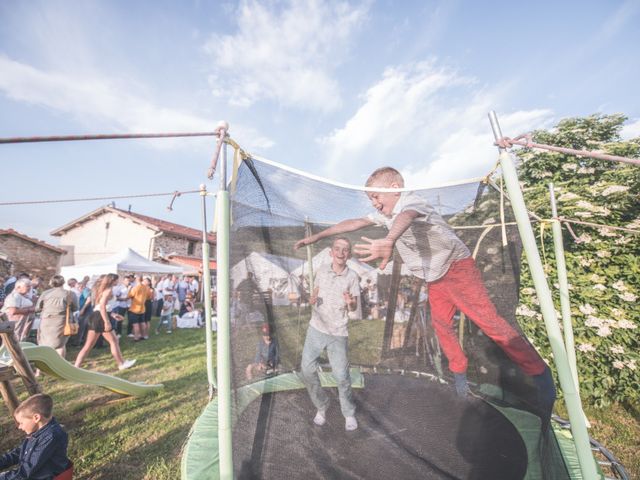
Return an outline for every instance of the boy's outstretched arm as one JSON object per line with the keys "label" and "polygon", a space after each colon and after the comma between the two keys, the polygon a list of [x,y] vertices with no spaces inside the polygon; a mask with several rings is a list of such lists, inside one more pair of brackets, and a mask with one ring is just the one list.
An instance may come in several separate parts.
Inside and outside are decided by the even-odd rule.
{"label": "boy's outstretched arm", "polygon": [[393,248],[397,240],[409,227],[416,217],[422,215],[414,210],[406,210],[397,215],[386,237],[381,239],[372,239],[362,236],[362,240],[369,243],[354,245],[354,252],[359,255],[367,255],[359,260],[366,262],[378,259],[381,259],[379,267],[382,271],[391,259],[393,252]]}
{"label": "boy's outstretched arm", "polygon": [[312,244],[323,238],[342,233],[354,231],[374,224],[375,223],[366,218],[359,218],[355,219],[350,219],[342,221],[325,229],[318,233],[297,241],[293,248],[298,249],[303,246]]}

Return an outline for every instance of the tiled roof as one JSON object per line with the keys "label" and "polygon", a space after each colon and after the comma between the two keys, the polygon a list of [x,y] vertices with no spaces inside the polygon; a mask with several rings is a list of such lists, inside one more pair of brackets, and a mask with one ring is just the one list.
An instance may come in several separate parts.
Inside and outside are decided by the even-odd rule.
{"label": "tiled roof", "polygon": [[[100,216],[108,212],[112,212],[124,217],[143,223],[154,230],[198,241],[202,240],[202,232],[199,230],[137,213],[108,206],[104,206],[52,231],[50,235],[59,236],[81,224]],[[208,234],[208,239],[210,243],[216,243],[216,236],[213,234]]]}
{"label": "tiled roof", "polygon": [[[198,271],[202,271],[202,259],[197,257],[184,256],[178,255],[170,255],[166,258],[168,258],[170,262],[184,265],[192,267],[198,270]],[[214,260],[210,260],[209,264],[211,269],[213,270],[217,269],[217,262]]]}
{"label": "tiled roof", "polygon": [[[156,227],[163,232],[196,240],[202,240],[202,231],[189,227],[162,220],[137,213],[115,208],[112,210],[116,210],[123,214],[136,218],[148,224],[150,224]],[[209,242],[215,243],[216,237],[212,234],[208,234]]]}
{"label": "tiled roof", "polygon": [[5,235],[11,235],[17,237],[34,244],[53,251],[57,253],[66,254],[66,250],[56,247],[45,242],[18,232],[13,229],[9,228],[10,229],[0,229],[0,236]]}

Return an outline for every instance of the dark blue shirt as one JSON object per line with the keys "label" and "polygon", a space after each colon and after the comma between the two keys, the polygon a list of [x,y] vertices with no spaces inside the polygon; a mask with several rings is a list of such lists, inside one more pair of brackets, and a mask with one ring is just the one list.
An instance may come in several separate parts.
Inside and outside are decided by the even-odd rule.
{"label": "dark blue shirt", "polygon": [[79,309],[83,309],[82,308],[90,295],[91,291],[90,289],[85,287],[82,291],[79,297]]}
{"label": "dark blue shirt", "polygon": [[275,339],[272,339],[270,343],[266,343],[262,338],[258,343],[256,349],[256,354],[254,363],[260,363],[268,366],[272,368],[277,367],[279,359],[278,345]]}
{"label": "dark blue shirt", "polygon": [[0,473],[0,480],[51,480],[55,476],[61,473],[69,467],[70,462],[67,457],[68,435],[53,417],[47,424],[24,440],[21,445],[0,457],[0,470],[17,464],[18,468]]}

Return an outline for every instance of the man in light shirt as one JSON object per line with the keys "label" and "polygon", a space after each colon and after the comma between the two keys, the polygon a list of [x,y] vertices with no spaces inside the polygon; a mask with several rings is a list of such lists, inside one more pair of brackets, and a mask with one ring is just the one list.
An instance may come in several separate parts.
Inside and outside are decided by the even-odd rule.
{"label": "man in light shirt", "polygon": [[31,289],[31,282],[29,278],[23,277],[16,281],[13,291],[6,297],[2,310],[7,316],[9,321],[14,323],[14,335],[18,341],[24,341],[28,336],[33,322],[35,309],[33,303],[27,296]]}
{"label": "man in light shirt", "polygon": [[321,386],[318,373],[319,357],[325,349],[338,387],[340,405],[345,421],[345,430],[354,431],[358,426],[355,416],[356,408],[353,399],[348,357],[348,313],[357,309],[360,292],[359,279],[356,273],[346,265],[351,253],[351,244],[347,238],[339,237],[334,240],[330,253],[332,261],[331,265],[324,265],[316,272],[313,292],[310,299],[312,306],[312,315],[308,329],[303,350],[301,364],[302,379],[317,410],[313,422],[320,427],[326,423],[326,414],[330,399]]}

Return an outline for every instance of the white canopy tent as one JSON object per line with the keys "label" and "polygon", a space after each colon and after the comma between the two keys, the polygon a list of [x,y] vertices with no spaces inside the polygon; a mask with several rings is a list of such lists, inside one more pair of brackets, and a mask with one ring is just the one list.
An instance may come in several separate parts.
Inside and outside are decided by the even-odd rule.
{"label": "white canopy tent", "polygon": [[137,273],[154,273],[158,274],[173,273],[178,274],[183,273],[183,268],[176,265],[169,265],[151,261],[142,256],[129,248],[126,248],[120,252],[109,257],[91,263],[85,264],[66,266],[61,268],[61,275],[66,278],[81,278],[85,276],[92,277],[98,275],[110,273],[128,272]]}
{"label": "white canopy tent", "polygon": [[261,291],[265,291],[272,287],[274,281],[288,278],[289,274],[282,266],[263,255],[256,252],[252,252],[245,258],[234,265],[230,271],[230,276],[235,289],[241,281],[247,278],[249,272],[251,272],[258,287]]}
{"label": "white canopy tent", "polygon": [[[377,269],[352,257],[347,262],[347,266],[358,274],[362,281],[370,277],[374,281],[380,271]],[[313,257],[312,261],[314,273],[322,265],[331,265],[330,247],[327,247]],[[307,275],[308,269],[308,263],[304,261],[304,264],[295,269],[292,274],[295,278],[299,279],[301,275]]]}
{"label": "white canopy tent", "polygon": [[248,277],[248,273],[251,272],[260,291],[272,290],[273,305],[284,305],[289,304],[288,294],[292,292],[289,280],[290,272],[303,263],[302,260],[290,257],[286,257],[263,253],[252,252],[244,259],[235,264],[230,271],[231,282],[235,289],[240,282]]}

